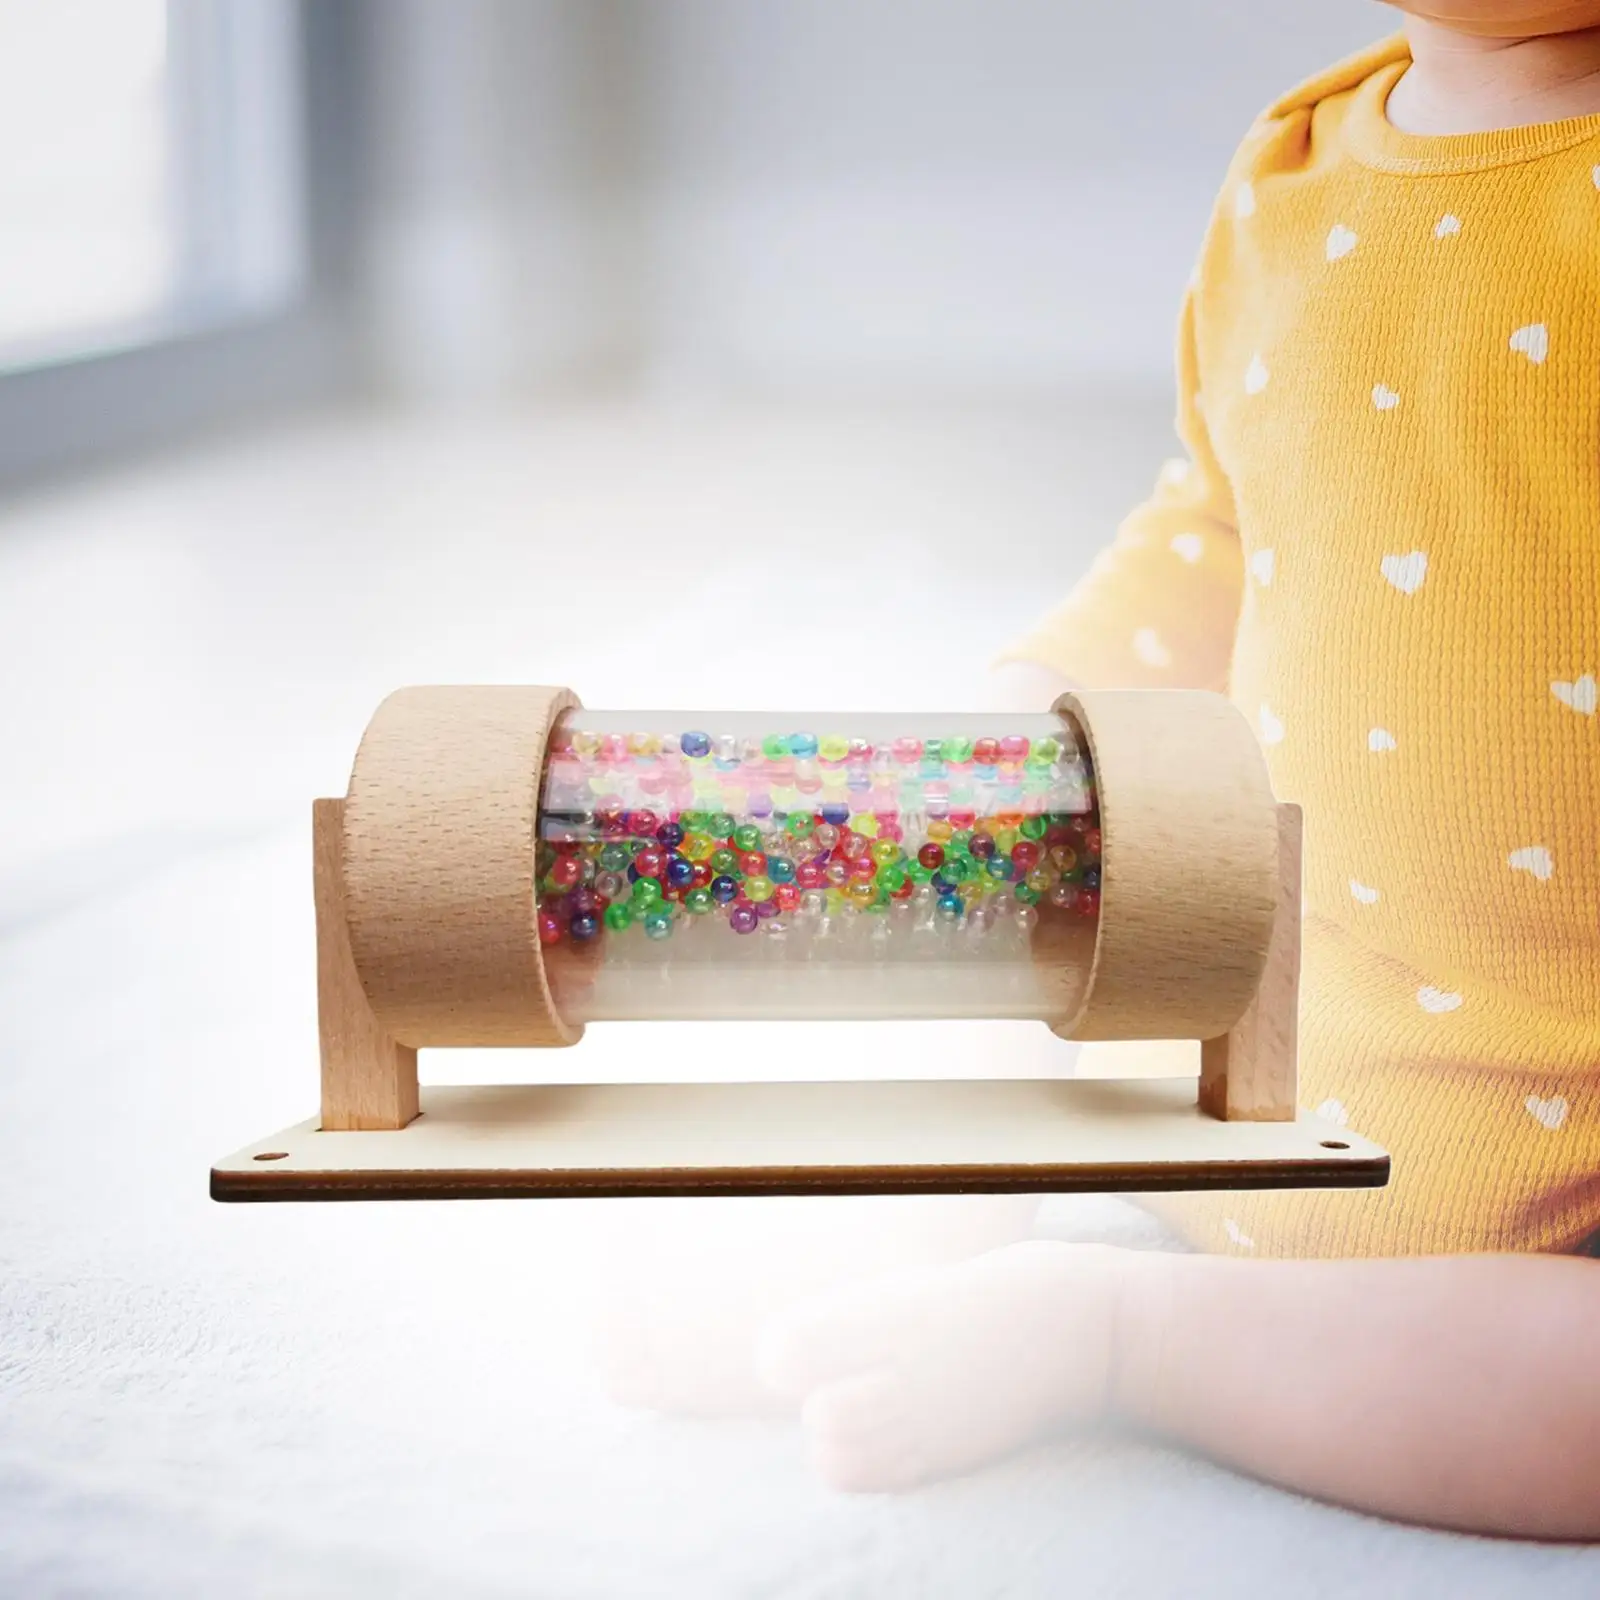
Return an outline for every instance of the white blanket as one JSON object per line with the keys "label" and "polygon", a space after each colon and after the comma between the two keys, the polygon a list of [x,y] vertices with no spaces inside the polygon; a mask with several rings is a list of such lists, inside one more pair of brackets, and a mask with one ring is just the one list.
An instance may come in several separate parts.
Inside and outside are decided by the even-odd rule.
{"label": "white blanket", "polygon": [[[1422,1532],[1314,1505],[1160,1448],[1088,1439],[1041,1448],[992,1470],[904,1497],[850,1498],[827,1492],[809,1474],[795,1427],[784,1421],[684,1422],[620,1412],[603,1397],[572,1302],[584,1271],[584,1202],[219,1207],[205,1197],[210,1159],[312,1109],[315,1077],[305,838],[299,830],[245,841],[179,834],[115,839],[7,880],[0,978],[0,1595],[746,1596],[1337,1597],[1588,1597],[1600,1592],[1600,1550],[1522,1545]],[[1113,1201],[1048,1208],[1052,1230],[1136,1240],[1139,1223]]]}

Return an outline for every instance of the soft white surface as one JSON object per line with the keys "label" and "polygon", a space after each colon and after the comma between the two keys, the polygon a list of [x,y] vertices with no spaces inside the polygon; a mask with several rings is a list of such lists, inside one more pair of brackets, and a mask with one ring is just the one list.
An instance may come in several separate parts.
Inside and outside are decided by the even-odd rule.
{"label": "soft white surface", "polygon": [[[1430,1535],[1314,1506],[1159,1449],[1080,1440],[906,1498],[846,1499],[819,1488],[786,1421],[685,1422],[623,1413],[603,1398],[580,1308],[607,1260],[600,1239],[675,1214],[684,1227],[781,1234],[809,1201],[214,1207],[204,1193],[210,1159],[313,1108],[315,1080],[306,800],[341,790],[359,729],[381,693],[399,681],[566,678],[595,703],[969,705],[990,648],[1062,589],[1164,449],[1160,398],[1079,407],[1048,402],[1009,412],[580,413],[427,426],[364,418],[330,423],[15,503],[0,535],[0,1593],[22,1595],[823,1595],[1579,1597],[1600,1589],[1600,1553]],[[818,1069],[805,1030],[616,1027],[567,1058],[434,1061],[435,1077],[526,1071],[614,1074]],[[865,1027],[831,1039],[858,1070],[1058,1071],[1064,1058],[1042,1030],[1017,1023],[953,1034]],[[1111,1202],[1054,1212],[1053,1228],[1123,1237],[1134,1224]]]}

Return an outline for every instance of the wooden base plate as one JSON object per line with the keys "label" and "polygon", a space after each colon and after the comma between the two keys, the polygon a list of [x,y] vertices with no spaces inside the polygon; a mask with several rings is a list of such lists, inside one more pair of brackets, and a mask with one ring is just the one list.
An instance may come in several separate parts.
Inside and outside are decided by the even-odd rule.
{"label": "wooden base plate", "polygon": [[1388,1154],[1355,1133],[1303,1113],[1292,1123],[1221,1122],[1199,1112],[1194,1078],[1134,1080],[904,1081],[634,1085],[629,1084],[423,1088],[421,1116],[400,1131],[324,1132],[311,1120],[247,1146],[212,1169],[211,1196],[221,1201],[422,1199],[782,1193],[1079,1192],[1382,1186],[1390,1171]]}

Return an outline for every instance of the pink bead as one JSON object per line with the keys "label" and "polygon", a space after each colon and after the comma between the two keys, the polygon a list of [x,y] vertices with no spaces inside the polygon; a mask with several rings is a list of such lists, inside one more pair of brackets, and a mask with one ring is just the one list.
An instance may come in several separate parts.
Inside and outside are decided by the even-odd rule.
{"label": "pink bead", "polygon": [[1020,762],[1026,759],[1030,745],[1028,738],[1018,735],[1007,735],[1000,740],[1000,749],[1002,760],[1009,762]]}

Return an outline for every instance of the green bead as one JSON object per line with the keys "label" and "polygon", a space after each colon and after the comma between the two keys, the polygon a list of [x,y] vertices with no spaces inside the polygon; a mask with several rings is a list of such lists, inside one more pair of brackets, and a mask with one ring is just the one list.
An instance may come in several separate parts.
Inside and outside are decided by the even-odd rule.
{"label": "green bead", "polygon": [[789,743],[785,736],[777,735],[767,735],[762,742],[763,755],[770,761],[778,761],[787,759],[790,754]]}
{"label": "green bead", "polygon": [[735,827],[735,820],[733,816],[725,812],[713,813],[708,820],[707,827],[709,832],[719,840],[725,840],[733,831]]}
{"label": "green bead", "polygon": [[920,884],[930,882],[934,874],[934,870],[924,866],[920,861],[914,860],[907,864],[908,875],[916,882]]}
{"label": "green bead", "polygon": [[1015,897],[1020,903],[1028,905],[1035,905],[1041,897],[1039,893],[1026,883],[1015,885],[1013,891]]}
{"label": "green bead", "polygon": [[1048,736],[1034,742],[1029,757],[1030,763],[1035,762],[1045,765],[1055,762],[1061,754],[1061,744],[1057,739]]}
{"label": "green bead", "polygon": [[708,814],[702,811],[693,810],[682,812],[677,820],[686,834],[704,832],[710,821]]}
{"label": "green bead", "polygon": [[608,906],[604,914],[605,925],[614,931],[621,932],[631,925],[633,918],[633,912],[630,904],[619,902]]}
{"label": "green bead", "polygon": [[708,913],[715,909],[716,903],[708,887],[698,886],[689,890],[684,897],[685,910],[696,916]]}
{"label": "green bead", "polygon": [[710,865],[715,875],[740,876],[739,866],[740,856],[735,850],[724,847],[713,852],[710,858]]}
{"label": "green bead", "polygon": [[732,834],[733,843],[741,851],[750,852],[759,850],[762,840],[761,830],[755,824],[747,823],[733,829]]}
{"label": "green bead", "polygon": [[1037,815],[1030,815],[1024,817],[1020,825],[1020,831],[1024,838],[1031,840],[1037,840],[1042,838],[1046,831],[1047,825],[1043,816]]}
{"label": "green bead", "polygon": [[605,871],[618,872],[625,870],[632,860],[632,856],[625,846],[615,843],[609,843],[601,849],[598,865]]}
{"label": "green bead", "polygon": [[971,830],[961,830],[956,833],[946,842],[944,847],[947,855],[954,854],[964,856],[969,856],[972,836]]}
{"label": "green bead", "polygon": [[975,872],[975,865],[969,856],[950,853],[947,848],[945,859],[938,872],[949,882],[958,883],[963,881]]}
{"label": "green bead", "polygon": [[962,737],[941,741],[942,758],[948,763],[958,765],[968,763],[972,758],[974,746],[972,740]]}
{"label": "green bead", "polygon": [[659,882],[653,878],[641,877],[634,882],[631,898],[634,904],[641,909],[650,907],[661,901],[662,891]]}
{"label": "green bead", "polygon": [[930,763],[936,763],[942,760],[942,744],[940,740],[931,738],[924,741],[923,746],[923,761]]}
{"label": "green bead", "polygon": [[813,815],[807,812],[797,811],[790,813],[785,820],[785,828],[790,835],[796,839],[807,837],[813,832],[815,824]]}
{"label": "green bead", "polygon": [[892,862],[880,865],[876,880],[882,888],[891,893],[901,888],[907,880],[908,872],[906,867],[898,863]]}

